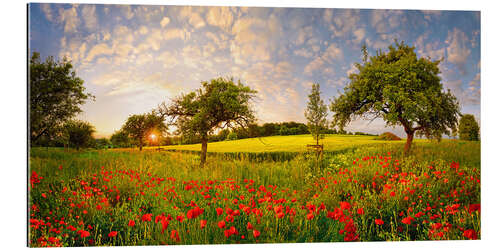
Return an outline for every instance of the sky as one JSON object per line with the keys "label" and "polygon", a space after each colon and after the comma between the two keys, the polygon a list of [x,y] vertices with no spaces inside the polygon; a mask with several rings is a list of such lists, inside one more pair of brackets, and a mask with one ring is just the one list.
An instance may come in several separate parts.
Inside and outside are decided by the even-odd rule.
{"label": "sky", "polygon": [[[259,123],[292,121],[305,122],[304,112],[312,83],[319,83],[322,97],[326,104],[341,94],[348,83],[348,73],[357,72],[353,64],[362,60],[361,45],[366,44],[370,55],[374,55],[378,49],[384,51],[397,39],[413,46],[419,57],[429,57],[433,60],[442,59],[440,65],[442,84],[458,98],[462,113],[473,114],[480,123],[481,70],[480,55],[480,11],[378,10],[358,9],[292,8],[212,7],[131,5],[45,4],[29,4],[29,49],[41,53],[42,57],[53,56],[59,59],[66,57],[72,61],[78,76],[84,80],[84,87],[97,98],[82,106],[83,112],[77,117],[92,123],[96,128],[96,137],[107,137],[119,129],[130,115],[149,112],[159,104],[200,87],[200,82],[214,78],[231,76],[258,91],[253,106]],[[405,136],[402,127],[387,127],[381,119],[373,121],[357,120],[347,126],[346,131],[358,131],[378,134],[389,131]]]}

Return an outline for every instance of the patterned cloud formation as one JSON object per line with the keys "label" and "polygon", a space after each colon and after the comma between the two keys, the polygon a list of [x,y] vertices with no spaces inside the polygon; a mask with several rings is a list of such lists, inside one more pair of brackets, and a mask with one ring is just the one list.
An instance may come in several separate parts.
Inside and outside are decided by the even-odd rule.
{"label": "patterned cloud formation", "polygon": [[[366,44],[370,53],[385,49],[396,39],[415,46],[418,55],[441,61],[441,76],[445,87],[450,89],[460,100],[463,113],[472,113],[480,120],[480,12],[464,11],[428,11],[282,8],[216,7],[115,5],[29,4],[30,50],[39,52],[44,56],[66,57],[72,61],[78,74],[85,82],[86,88],[96,96],[96,101],[86,104],[80,118],[95,124],[99,136],[108,136],[120,127],[130,114],[147,112],[162,102],[199,87],[201,81],[220,76],[234,76],[258,91],[255,109],[260,122],[305,121],[303,113],[312,81],[319,83],[325,101],[337,96],[348,82],[347,75],[355,70],[353,64],[361,60],[361,45]],[[361,120],[351,124],[346,130],[376,133],[391,131],[403,135],[401,128],[385,128],[383,121],[366,122]]]}

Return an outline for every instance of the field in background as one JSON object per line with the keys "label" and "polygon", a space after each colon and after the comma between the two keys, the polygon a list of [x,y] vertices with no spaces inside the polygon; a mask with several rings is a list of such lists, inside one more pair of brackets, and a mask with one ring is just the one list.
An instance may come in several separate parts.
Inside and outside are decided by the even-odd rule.
{"label": "field in background", "polygon": [[[288,136],[276,136],[252,138],[230,141],[213,142],[208,144],[208,152],[304,152],[308,150],[306,146],[307,144],[316,144],[311,135],[292,135]],[[374,144],[385,144],[389,143],[400,144],[406,143],[404,139],[400,141],[387,141],[375,140],[376,136],[346,135],[325,135],[324,139],[319,142],[324,145],[324,151],[337,151],[360,146],[364,146]],[[182,145],[166,146],[161,148],[168,149],[197,151],[201,150],[201,144],[193,144],[189,145]],[[430,141],[423,139],[415,139],[414,142],[419,143],[426,143]],[[155,147],[148,147],[154,149]]]}

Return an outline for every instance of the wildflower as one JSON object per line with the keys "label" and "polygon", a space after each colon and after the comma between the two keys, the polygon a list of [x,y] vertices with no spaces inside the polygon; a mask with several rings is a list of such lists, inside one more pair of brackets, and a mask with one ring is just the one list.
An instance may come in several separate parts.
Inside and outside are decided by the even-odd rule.
{"label": "wildflower", "polygon": [[402,219],[402,223],[409,225],[411,224],[414,219],[413,217],[409,216],[410,217],[406,217]]}
{"label": "wildflower", "polygon": [[171,239],[173,239],[177,242],[181,241],[180,240],[179,235],[177,230],[172,230],[171,233]]}
{"label": "wildflower", "polygon": [[218,227],[220,228],[224,228],[226,223],[225,222],[224,220],[218,222]]}
{"label": "wildflower", "polygon": [[129,220],[128,226],[133,227],[135,226],[135,221],[133,220]]}
{"label": "wildflower", "polygon": [[219,216],[223,213],[223,209],[221,208],[216,208],[217,215]]}
{"label": "wildflower", "polygon": [[375,224],[379,225],[383,225],[384,223],[384,221],[380,219],[375,219]]}
{"label": "wildflower", "polygon": [[476,231],[472,229],[469,229],[464,231],[463,236],[471,240],[477,240],[478,237]]}
{"label": "wildflower", "polygon": [[207,220],[201,220],[200,223],[200,228],[202,229],[206,226],[207,222]]}
{"label": "wildflower", "polygon": [[258,238],[260,235],[261,234],[260,231],[256,230],[253,230],[253,234],[254,238]]}
{"label": "wildflower", "polygon": [[108,237],[112,238],[110,237],[116,237],[117,235],[117,231],[111,231],[108,235]]}
{"label": "wildflower", "polygon": [[363,209],[364,208],[358,208],[357,210],[357,214],[362,215],[365,213]]}
{"label": "wildflower", "polygon": [[247,229],[250,230],[254,228],[252,224],[249,222],[247,224]]}
{"label": "wildflower", "polygon": [[144,214],[141,218],[142,221],[151,221],[152,219],[152,214],[150,213],[148,214]]}
{"label": "wildflower", "polygon": [[351,204],[348,202],[340,202],[340,206],[342,210],[347,210],[351,208]]}

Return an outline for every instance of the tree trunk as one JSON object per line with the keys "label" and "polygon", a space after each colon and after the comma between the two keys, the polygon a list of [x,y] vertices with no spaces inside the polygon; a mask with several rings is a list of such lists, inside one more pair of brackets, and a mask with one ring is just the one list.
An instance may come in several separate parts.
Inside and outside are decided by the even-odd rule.
{"label": "tree trunk", "polygon": [[414,136],[414,131],[406,131],[407,135],[407,139],[404,150],[405,155],[409,155],[408,154],[410,151],[412,143]]}
{"label": "tree trunk", "polygon": [[201,143],[202,147],[201,151],[200,160],[200,167],[204,167],[205,161],[206,163],[207,147],[208,139],[205,135],[203,138],[202,136]]}
{"label": "tree trunk", "polygon": [[142,151],[143,143],[141,139],[139,142],[139,146],[141,152]]}

